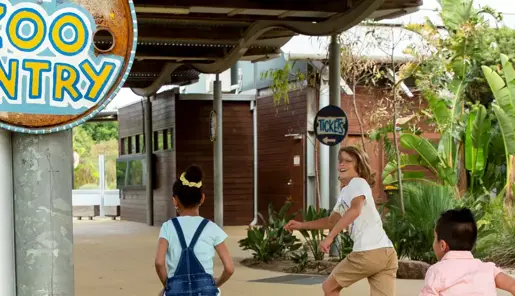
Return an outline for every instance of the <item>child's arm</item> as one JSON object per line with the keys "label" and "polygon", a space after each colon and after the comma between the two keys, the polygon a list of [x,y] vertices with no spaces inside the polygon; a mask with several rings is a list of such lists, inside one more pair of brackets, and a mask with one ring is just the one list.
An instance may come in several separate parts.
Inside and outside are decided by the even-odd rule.
{"label": "child's arm", "polygon": [[168,242],[167,240],[163,238],[159,238],[155,261],[155,268],[158,276],[163,285],[163,287],[166,286],[166,282],[168,277],[167,274],[165,258],[166,260],[166,253],[168,249]]}
{"label": "child's arm", "polygon": [[515,295],[515,279],[514,279],[510,276],[502,272],[499,272],[495,278],[496,287],[503,290]]}
{"label": "child's arm", "polygon": [[223,264],[224,268],[224,269],[221,276],[216,280],[216,285],[217,287],[221,287],[224,283],[228,281],[233,274],[234,272],[234,266],[229,252],[227,247],[224,242],[222,242],[215,247],[217,253]]}
{"label": "child's arm", "polygon": [[335,237],[352,223],[360,214],[362,209],[365,202],[365,196],[358,196],[353,199],[350,207],[343,215],[332,229],[329,234],[320,244],[320,249],[324,252],[328,253],[331,245]]}

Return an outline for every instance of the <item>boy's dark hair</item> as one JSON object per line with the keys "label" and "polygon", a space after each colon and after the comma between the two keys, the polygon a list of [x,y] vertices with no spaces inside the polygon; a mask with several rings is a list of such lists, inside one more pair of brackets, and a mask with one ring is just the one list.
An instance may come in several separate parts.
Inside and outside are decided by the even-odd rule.
{"label": "boy's dark hair", "polygon": [[444,240],[448,245],[450,251],[471,251],[474,247],[477,237],[477,227],[473,213],[468,208],[461,208],[459,209],[453,209],[442,213],[436,224],[435,230],[438,241]]}
{"label": "boy's dark hair", "polygon": [[187,168],[185,172],[178,177],[173,186],[173,196],[175,196],[185,208],[190,208],[199,205],[201,201],[203,193],[203,188],[202,183],[203,173],[201,167],[194,165],[192,165]]}

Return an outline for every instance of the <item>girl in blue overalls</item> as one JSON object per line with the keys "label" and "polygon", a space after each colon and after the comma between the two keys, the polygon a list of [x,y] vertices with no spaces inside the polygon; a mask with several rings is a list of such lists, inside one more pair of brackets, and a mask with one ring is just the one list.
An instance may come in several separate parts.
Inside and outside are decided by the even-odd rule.
{"label": "girl in blue overalls", "polygon": [[[159,295],[172,296],[215,296],[219,294],[219,289],[232,275],[234,271],[233,263],[228,250],[224,242],[227,237],[226,233],[214,223],[204,218],[199,215],[199,208],[205,199],[202,184],[203,173],[198,166],[190,166],[173,185],[173,200],[179,216],[163,223],[160,233],[155,263],[156,271],[164,287]],[[213,276],[213,261],[215,254],[215,249],[224,266],[223,274],[216,280]]]}

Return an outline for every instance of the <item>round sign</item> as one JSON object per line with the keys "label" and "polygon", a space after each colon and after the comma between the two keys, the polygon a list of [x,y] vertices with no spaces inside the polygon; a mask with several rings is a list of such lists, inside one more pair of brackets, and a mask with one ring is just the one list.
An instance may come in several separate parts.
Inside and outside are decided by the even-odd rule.
{"label": "round sign", "polygon": [[211,142],[214,142],[216,139],[217,118],[217,115],[215,111],[213,109],[210,114],[210,138]]}
{"label": "round sign", "polygon": [[43,1],[25,0],[0,0],[0,127],[16,132],[39,134],[49,133],[69,129],[91,119],[113,99],[128,77],[135,54],[137,38],[136,14],[132,0],[47,0]]}
{"label": "round sign", "polygon": [[317,139],[322,143],[326,145],[331,146],[337,145],[341,143],[347,134],[348,130],[348,120],[345,112],[339,107],[332,105],[328,105],[320,110],[317,114],[315,118],[314,126]]}
{"label": "round sign", "polygon": [[73,167],[75,170],[78,166],[80,162],[80,156],[75,150],[73,153]]}

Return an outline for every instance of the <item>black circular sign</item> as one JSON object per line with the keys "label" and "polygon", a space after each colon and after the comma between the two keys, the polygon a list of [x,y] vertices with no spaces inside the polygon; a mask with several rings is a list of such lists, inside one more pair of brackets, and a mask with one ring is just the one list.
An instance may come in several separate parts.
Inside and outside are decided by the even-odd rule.
{"label": "black circular sign", "polygon": [[318,140],[322,143],[328,146],[334,146],[340,144],[344,139],[347,134],[348,130],[348,120],[345,112],[339,107],[332,105],[328,105],[320,110],[317,114],[315,118],[314,126],[315,134]]}

